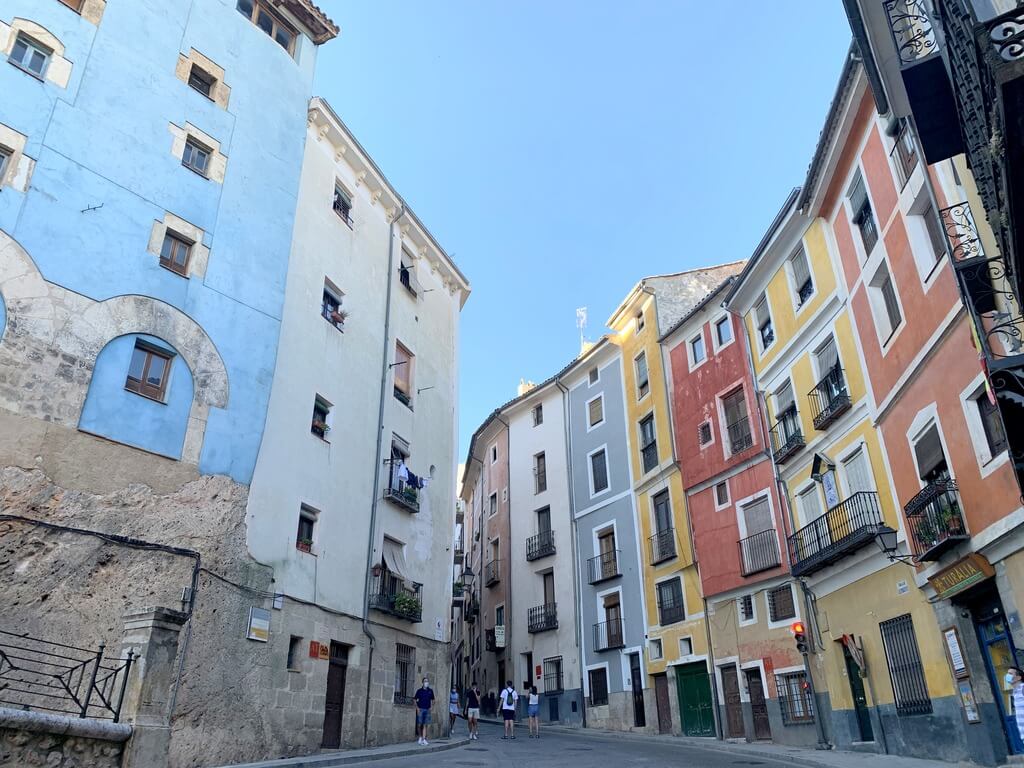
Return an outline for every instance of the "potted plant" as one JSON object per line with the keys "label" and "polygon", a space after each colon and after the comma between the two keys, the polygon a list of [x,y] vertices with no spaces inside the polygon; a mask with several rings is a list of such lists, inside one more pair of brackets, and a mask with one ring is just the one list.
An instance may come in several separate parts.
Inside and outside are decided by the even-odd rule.
{"label": "potted plant", "polygon": [[406,593],[398,593],[394,599],[394,608],[397,613],[403,616],[418,616],[422,608],[420,600],[413,595]]}
{"label": "potted plant", "polygon": [[317,431],[323,435],[326,435],[330,430],[330,426],[325,422],[321,420],[317,419],[313,419],[312,424],[312,428]]}
{"label": "potted plant", "polygon": [[304,552],[309,553],[311,552],[312,540],[308,538],[299,538],[296,542],[296,548]]}
{"label": "potted plant", "polygon": [[339,306],[337,309],[331,311],[330,316],[331,321],[336,325],[343,325],[350,314]]}
{"label": "potted plant", "polygon": [[404,497],[409,501],[414,503],[418,501],[418,490],[408,485],[405,485],[402,490]]}

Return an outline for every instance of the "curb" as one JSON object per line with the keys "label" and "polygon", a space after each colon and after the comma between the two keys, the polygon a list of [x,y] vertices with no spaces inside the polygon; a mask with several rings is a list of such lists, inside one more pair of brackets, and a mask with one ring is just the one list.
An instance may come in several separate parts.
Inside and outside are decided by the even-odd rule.
{"label": "curb", "polygon": [[414,755],[446,751],[460,747],[469,743],[468,737],[446,742],[434,742],[425,747],[418,746],[395,750],[370,753],[365,752],[348,754],[341,752],[280,759],[241,764],[220,766],[220,768],[325,768],[413,756]]}

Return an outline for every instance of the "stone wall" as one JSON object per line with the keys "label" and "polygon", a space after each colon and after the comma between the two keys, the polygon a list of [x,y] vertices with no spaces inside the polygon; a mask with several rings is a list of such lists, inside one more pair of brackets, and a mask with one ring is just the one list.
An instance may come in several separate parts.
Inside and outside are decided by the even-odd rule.
{"label": "stone wall", "polygon": [[121,768],[124,742],[132,731],[125,725],[13,710],[0,707],[0,768],[28,768],[32,766],[44,766],[48,768]]}

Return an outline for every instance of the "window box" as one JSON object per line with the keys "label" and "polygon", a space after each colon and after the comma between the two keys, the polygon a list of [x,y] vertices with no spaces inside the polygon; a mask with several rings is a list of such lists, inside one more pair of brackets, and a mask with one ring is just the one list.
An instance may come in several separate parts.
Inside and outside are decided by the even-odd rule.
{"label": "window box", "polygon": [[306,553],[310,553],[312,546],[312,541],[308,539],[301,539],[296,541],[296,549]]}

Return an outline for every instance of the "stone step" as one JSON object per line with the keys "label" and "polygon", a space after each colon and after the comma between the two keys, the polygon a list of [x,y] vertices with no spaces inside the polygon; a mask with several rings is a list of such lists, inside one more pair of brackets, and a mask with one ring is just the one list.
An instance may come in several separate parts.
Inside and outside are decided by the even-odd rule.
{"label": "stone step", "polygon": [[420,746],[414,743],[394,745],[364,750],[335,751],[300,757],[286,758],[249,763],[220,766],[218,768],[333,768],[365,762],[404,757],[447,750],[468,744],[469,740],[464,738],[450,740],[442,739],[430,742],[429,746]]}

